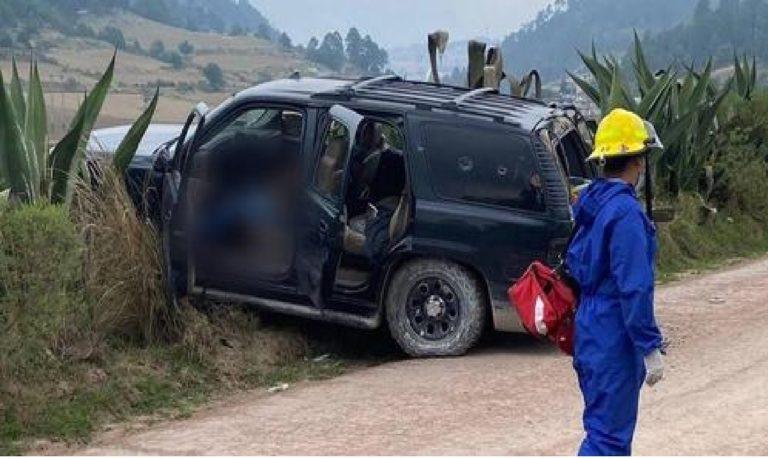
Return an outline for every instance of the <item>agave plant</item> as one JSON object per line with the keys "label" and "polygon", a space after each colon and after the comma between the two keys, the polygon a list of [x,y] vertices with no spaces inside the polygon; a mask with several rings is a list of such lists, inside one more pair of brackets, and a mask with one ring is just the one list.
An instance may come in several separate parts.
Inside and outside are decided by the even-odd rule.
{"label": "agave plant", "polygon": [[[85,151],[88,139],[107,95],[114,74],[115,58],[114,54],[108,67],[91,92],[87,94],[70,125],[68,132],[49,152],[46,109],[41,81],[36,62],[30,62],[29,86],[25,96],[14,59],[12,66],[12,78],[7,88],[0,72],[0,190],[8,189],[11,200],[25,202],[40,200],[69,205],[72,195],[74,178],[84,170]],[[118,149],[113,162],[121,173],[134,156],[136,149],[148,126],[156,108],[158,96],[158,91],[145,111],[134,124]]]}
{"label": "agave plant", "polygon": [[736,83],[736,90],[740,97],[746,100],[751,100],[756,85],[757,79],[756,59],[753,55],[751,66],[746,55],[744,55],[741,62],[734,51],[734,75]]}
{"label": "agave plant", "polygon": [[706,173],[706,165],[712,158],[714,134],[718,127],[717,116],[719,108],[732,88],[731,80],[718,89],[712,80],[713,62],[708,61],[701,72],[697,72],[692,64],[681,76],[672,68],[656,72],[650,70],[639,37],[635,33],[634,52],[632,58],[632,66],[637,87],[631,89],[624,80],[619,63],[612,57],[599,58],[593,44],[591,55],[579,54],[594,83],[569,72],[570,76],[578,87],[605,113],[615,108],[627,108],[653,123],[666,148],[656,163],[656,172],[659,180],[667,192],[674,194],[682,190],[697,191],[699,184]]}

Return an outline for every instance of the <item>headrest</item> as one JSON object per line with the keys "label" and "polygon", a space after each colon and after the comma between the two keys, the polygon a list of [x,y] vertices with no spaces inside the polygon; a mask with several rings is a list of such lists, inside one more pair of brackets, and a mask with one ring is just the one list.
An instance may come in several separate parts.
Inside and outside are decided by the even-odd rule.
{"label": "headrest", "polygon": [[301,135],[302,127],[302,115],[298,113],[292,112],[283,112],[281,116],[281,126],[282,134],[286,136],[294,137],[298,137]]}
{"label": "headrest", "polygon": [[381,124],[376,122],[367,122],[362,128],[360,144],[361,150],[365,152],[369,152],[373,150],[381,147],[384,141],[383,132]]}

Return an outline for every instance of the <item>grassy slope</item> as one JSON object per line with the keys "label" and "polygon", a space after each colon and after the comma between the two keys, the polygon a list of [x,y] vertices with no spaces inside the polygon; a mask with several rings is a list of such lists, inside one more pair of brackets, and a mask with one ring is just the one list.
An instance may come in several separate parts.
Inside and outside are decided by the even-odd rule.
{"label": "grassy slope", "polygon": [[[159,80],[164,85],[155,120],[159,122],[182,122],[192,105],[201,100],[214,107],[234,91],[246,88],[268,79],[286,77],[296,70],[308,75],[327,72],[296,54],[283,51],[275,43],[251,36],[230,37],[209,33],[194,32],[162,24],[128,13],[106,16],[86,16],[81,19],[97,31],[108,25],[120,27],[128,43],[138,40],[144,50],[148,50],[154,40],[162,40],[167,50],[172,51],[183,41],[189,41],[195,48],[195,52],[182,69],[173,69],[170,65],[147,56],[120,51],[116,64],[114,90],[104,108],[99,122],[101,126],[122,124],[137,117],[146,103],[142,92],[157,85]],[[85,87],[92,87],[113,53],[113,48],[106,42],[90,39],[64,36],[56,32],[46,31],[39,40],[38,47],[45,50],[39,67],[44,83],[62,83],[72,78]],[[82,92],[48,94],[46,90],[46,98],[52,117],[54,135],[62,133],[82,98]],[[195,86],[204,79],[202,69],[210,62],[217,63],[223,70],[227,88],[219,92],[196,91],[191,92],[178,90],[181,84]],[[7,78],[11,73],[10,53],[0,53],[0,69]],[[19,51],[16,56],[23,61],[28,58],[28,51]],[[25,62],[21,62],[22,78],[26,78]]]}
{"label": "grassy slope", "polygon": [[[7,381],[0,388],[0,455],[17,454],[29,449],[44,451],[51,441],[69,444],[86,442],[94,432],[109,424],[132,421],[148,424],[164,419],[179,419],[189,416],[196,408],[213,399],[237,391],[333,377],[354,366],[369,364],[393,353],[392,346],[382,351],[381,337],[332,327],[321,330],[313,323],[267,317],[266,321],[250,313],[222,306],[222,312],[211,317],[189,310],[186,320],[192,325],[184,339],[177,343],[142,346],[115,338],[89,355],[78,358],[61,358],[54,354],[42,368],[26,368],[22,370],[33,376],[23,380]],[[367,342],[360,353],[348,350],[360,344],[359,339]]]}
{"label": "grassy slope", "polygon": [[[99,30],[108,25],[120,28],[129,44],[137,39],[144,50],[149,50],[153,42],[158,40],[164,43],[166,50],[176,50],[180,43],[187,41],[193,45],[195,50],[192,60],[184,69],[174,70],[167,65],[153,60],[146,72],[142,72],[144,64],[139,61],[148,59],[137,56],[135,69],[141,72],[122,72],[117,68],[118,81],[127,84],[145,83],[160,79],[178,82],[197,83],[202,77],[200,72],[210,61],[217,64],[224,70],[226,83],[233,88],[241,88],[262,80],[269,74],[269,79],[288,76],[293,70],[299,70],[305,73],[315,73],[319,71],[315,66],[297,55],[280,50],[276,44],[263,39],[250,36],[241,36],[233,37],[210,33],[194,32],[162,24],[128,13],[91,17],[84,20],[95,30]],[[88,55],[83,55],[83,62],[72,56],[84,69],[87,65]],[[95,62],[103,62],[105,59],[96,59]],[[163,71],[158,71],[158,65]]]}
{"label": "grassy slope", "polygon": [[683,274],[694,273],[719,266],[733,259],[752,257],[765,254],[768,250],[768,223],[748,213],[725,209],[715,215],[706,215],[702,210],[697,199],[690,197],[683,197],[677,205],[679,214],[673,223],[660,225],[658,232],[659,249],[657,278],[661,281],[673,280]]}

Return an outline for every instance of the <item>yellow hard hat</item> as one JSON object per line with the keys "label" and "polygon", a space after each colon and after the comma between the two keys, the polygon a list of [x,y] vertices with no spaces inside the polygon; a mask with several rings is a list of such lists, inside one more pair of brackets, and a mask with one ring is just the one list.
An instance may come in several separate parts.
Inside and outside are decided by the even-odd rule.
{"label": "yellow hard hat", "polygon": [[663,148],[653,125],[632,112],[622,109],[613,109],[600,123],[596,133],[594,151],[586,160],[600,160],[615,157],[640,155],[650,148]]}

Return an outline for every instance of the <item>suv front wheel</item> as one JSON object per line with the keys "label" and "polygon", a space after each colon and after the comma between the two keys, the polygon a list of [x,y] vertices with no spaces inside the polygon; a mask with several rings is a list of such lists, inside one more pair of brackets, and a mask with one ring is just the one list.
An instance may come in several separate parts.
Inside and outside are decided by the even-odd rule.
{"label": "suv front wheel", "polygon": [[408,262],[395,273],[388,287],[385,303],[388,324],[391,334],[405,352],[414,357],[462,355],[476,343],[482,334],[485,322],[486,306],[483,291],[479,281],[468,270],[457,264],[440,260],[422,259]]}

